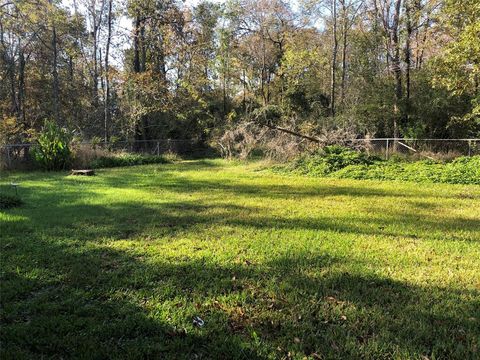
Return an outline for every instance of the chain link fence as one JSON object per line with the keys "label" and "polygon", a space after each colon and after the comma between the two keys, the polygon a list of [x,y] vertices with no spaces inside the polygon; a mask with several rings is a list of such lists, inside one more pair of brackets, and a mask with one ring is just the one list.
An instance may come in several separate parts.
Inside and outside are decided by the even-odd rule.
{"label": "chain link fence", "polygon": [[[436,139],[373,138],[369,139],[360,139],[342,140],[339,144],[350,147],[364,150],[387,159],[396,156],[412,157],[420,159],[425,158],[440,160],[449,160],[461,156],[471,156],[480,155],[480,139]],[[79,157],[84,156],[84,164],[89,159],[115,153],[125,153],[159,155],[170,153],[185,157],[204,157],[212,154],[213,150],[200,141],[192,140],[180,140],[161,139],[155,140],[120,141],[112,143],[101,142],[97,143],[83,142],[74,145],[75,151]],[[0,147],[0,168],[7,169],[26,169],[32,166],[32,160],[30,153],[31,144],[11,144]]]}
{"label": "chain link fence", "polygon": [[[184,157],[203,157],[211,155],[212,151],[209,147],[202,142],[195,140],[182,140],[161,139],[157,140],[116,141],[111,143],[101,142],[90,142],[74,143],[73,148],[80,165],[85,165],[91,160],[98,157],[124,153],[133,154],[163,155],[169,153],[175,154]],[[0,147],[0,169],[27,169],[32,167],[33,161],[30,151],[34,144],[10,144]]]}
{"label": "chain link fence", "polygon": [[371,139],[356,139],[351,141],[351,146],[355,147],[359,147],[388,159],[393,156],[401,156],[417,158],[426,158],[438,160],[448,160],[463,156],[471,156],[480,155],[480,139],[428,139],[388,138],[373,138]]}
{"label": "chain link fence", "polygon": [[162,139],[158,140],[147,140],[125,141],[119,141],[112,143],[101,142],[96,144],[88,143],[88,142],[80,144],[112,152],[131,153],[157,155],[161,155],[167,153],[172,153],[183,156],[188,156],[201,155],[207,148],[204,144],[196,140],[183,140]]}

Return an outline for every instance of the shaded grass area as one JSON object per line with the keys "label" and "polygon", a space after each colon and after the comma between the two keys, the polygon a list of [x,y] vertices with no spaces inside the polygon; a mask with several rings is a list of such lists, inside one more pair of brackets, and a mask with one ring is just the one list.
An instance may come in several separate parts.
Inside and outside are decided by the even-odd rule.
{"label": "shaded grass area", "polygon": [[[284,177],[256,171],[257,165],[210,160],[105,170],[90,178],[40,173],[14,173],[1,179],[1,183],[19,182],[24,207],[0,212],[1,256],[1,358],[75,357],[94,358],[241,358],[245,359],[304,358],[478,358],[480,329],[480,190],[479,186],[402,184],[385,182]],[[197,328],[191,322],[195,315],[205,320],[205,327]]]}
{"label": "shaded grass area", "polygon": [[22,205],[22,201],[21,200],[16,194],[0,193],[0,209],[8,209],[20,206]]}

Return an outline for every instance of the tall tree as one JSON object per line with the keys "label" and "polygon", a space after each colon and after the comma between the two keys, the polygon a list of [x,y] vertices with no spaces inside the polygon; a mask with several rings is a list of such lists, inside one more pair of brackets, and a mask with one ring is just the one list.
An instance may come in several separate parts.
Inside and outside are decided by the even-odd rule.
{"label": "tall tree", "polygon": [[400,52],[401,45],[400,42],[400,25],[402,5],[402,0],[374,0],[375,12],[378,19],[383,26],[386,37],[386,48],[387,62],[389,69],[394,74],[394,90],[393,113],[393,132],[392,134],[394,138],[400,138],[400,125],[399,123],[402,117],[401,110],[401,104],[403,96],[402,77],[402,72]]}
{"label": "tall tree", "polygon": [[109,128],[111,121],[110,94],[110,71],[109,66],[110,48],[112,36],[112,20],[113,22],[112,13],[112,6],[113,0],[108,0],[107,30],[107,37],[105,49],[105,83],[104,106],[104,141],[108,143],[109,137]]}
{"label": "tall tree", "polygon": [[330,90],[330,104],[331,116],[334,118],[335,114],[336,86],[336,71],[337,65],[338,43],[338,36],[337,25],[338,21],[337,16],[337,0],[331,0],[331,16],[332,26],[331,24],[332,32],[332,48],[331,67]]}

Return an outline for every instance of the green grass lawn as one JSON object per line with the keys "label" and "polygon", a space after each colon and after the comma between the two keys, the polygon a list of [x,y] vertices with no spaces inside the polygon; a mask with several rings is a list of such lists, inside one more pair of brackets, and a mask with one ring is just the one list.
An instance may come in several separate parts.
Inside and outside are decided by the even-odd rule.
{"label": "green grass lawn", "polygon": [[[449,185],[308,178],[278,175],[259,170],[259,165],[212,160],[100,170],[95,177],[75,177],[60,173],[14,173],[0,177],[1,189],[10,193],[7,183],[19,181],[23,207],[0,212],[1,290],[1,359],[42,358],[86,358],[225,359],[229,358],[314,359],[405,359],[478,359],[480,355],[480,186]],[[204,327],[194,327],[192,317],[199,316],[205,321]]]}

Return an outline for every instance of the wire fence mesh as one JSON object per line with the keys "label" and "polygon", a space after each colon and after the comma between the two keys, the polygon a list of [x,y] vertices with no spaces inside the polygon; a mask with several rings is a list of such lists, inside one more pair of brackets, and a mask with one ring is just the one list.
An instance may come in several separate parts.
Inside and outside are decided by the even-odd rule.
{"label": "wire fence mesh", "polygon": [[[397,156],[446,160],[462,156],[471,156],[480,155],[480,139],[432,139],[380,138],[371,138],[367,139],[349,139],[343,140],[338,144],[364,150],[378,155],[386,159]],[[124,153],[160,155],[170,153],[190,157],[202,157],[208,152],[208,148],[204,143],[194,140],[182,140],[158,139],[153,140],[119,141],[112,143],[101,142],[97,143],[85,142],[75,144],[75,150],[80,153],[93,152],[94,157],[103,156],[113,153]],[[4,169],[16,169],[27,168],[32,165],[30,150],[33,144],[11,144],[0,147],[0,167]]]}
{"label": "wire fence mesh", "polygon": [[[209,149],[202,142],[195,140],[182,140],[161,139],[157,140],[146,140],[105,142],[84,142],[73,144],[73,148],[79,158],[84,160],[108,155],[121,153],[136,154],[161,155],[168,153],[172,153],[180,156],[191,157],[199,157],[207,154]],[[24,144],[10,144],[0,147],[0,168],[7,169],[22,169],[31,167],[33,163],[30,150],[35,145],[26,143]]]}
{"label": "wire fence mesh", "polygon": [[358,139],[352,140],[352,145],[359,145],[367,150],[378,154],[387,159],[396,155],[411,156],[417,158],[427,158],[441,160],[447,160],[462,156],[471,156],[480,155],[480,139],[423,139],[393,138],[375,138],[371,139]]}

